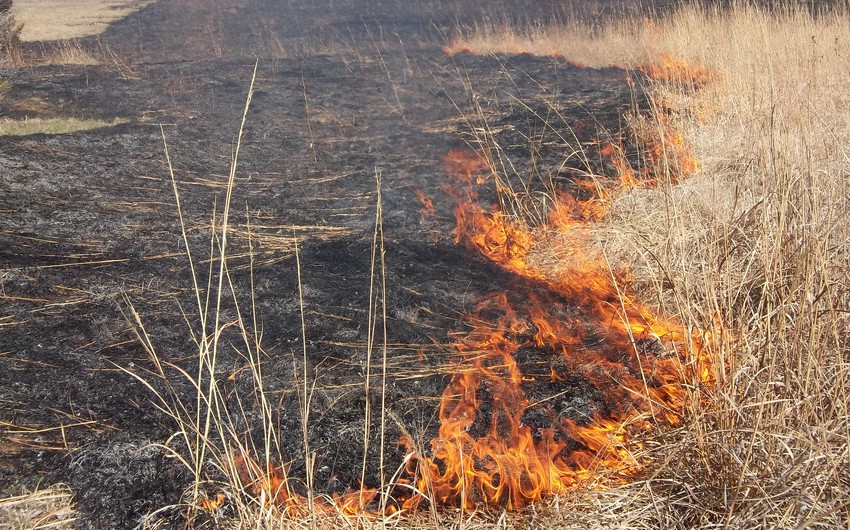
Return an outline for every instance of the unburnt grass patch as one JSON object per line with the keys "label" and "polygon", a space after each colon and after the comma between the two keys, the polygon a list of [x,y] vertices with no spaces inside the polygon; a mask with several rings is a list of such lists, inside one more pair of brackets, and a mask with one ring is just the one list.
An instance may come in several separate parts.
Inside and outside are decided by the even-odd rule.
{"label": "unburnt grass patch", "polygon": [[21,120],[0,119],[0,136],[25,136],[38,134],[57,135],[91,130],[110,127],[130,122],[125,118],[116,118],[112,120],[84,119],[76,118],[33,118]]}
{"label": "unburnt grass patch", "polygon": [[49,529],[64,530],[73,528],[76,520],[76,513],[73,507],[73,494],[68,487],[58,485],[32,492],[0,498],[0,530],[45,530]]}
{"label": "unburnt grass patch", "polygon": [[19,36],[23,42],[59,41],[94,35],[102,32],[113,22],[125,17],[129,14],[150,4],[152,0],[72,0],[68,1],[14,0],[13,14],[24,27]]}

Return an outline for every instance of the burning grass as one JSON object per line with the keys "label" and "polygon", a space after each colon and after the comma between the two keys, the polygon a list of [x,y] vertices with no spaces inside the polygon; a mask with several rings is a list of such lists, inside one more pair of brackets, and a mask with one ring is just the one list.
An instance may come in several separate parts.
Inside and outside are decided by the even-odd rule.
{"label": "burning grass", "polygon": [[[481,29],[451,43],[449,50],[559,55],[580,64],[625,66],[645,72],[651,112],[630,117],[632,136],[643,146],[640,164],[628,164],[615,145],[609,151],[622,184],[608,188],[605,219],[581,233],[611,266],[628,265],[637,293],[690,328],[710,329],[715,321],[727,330],[712,360],[718,375],[717,388],[691,401],[684,423],[654,451],[660,459],[651,475],[637,483],[668,495],[653,501],[654,514],[642,521],[673,519],[679,527],[721,526],[735,528],[846,527],[848,518],[848,403],[850,323],[850,234],[848,230],[850,117],[845,84],[850,58],[844,51],[850,43],[850,14],[840,9],[816,15],[798,9],[768,11],[744,4],[725,9],[683,7],[660,20],[624,22],[593,34],[568,26],[539,26],[527,30]],[[547,277],[557,277],[571,258],[575,234],[554,231],[539,251]],[[641,178],[646,167],[653,179]]]}
{"label": "burning grass", "polygon": [[[294,481],[281,454],[274,409],[263,389],[263,348],[253,307],[240,309],[228,266],[227,239],[238,232],[228,218],[239,147],[238,141],[222,216],[214,219],[209,274],[194,274],[200,328],[192,331],[199,351],[196,374],[162,363],[139,315],[130,307],[127,313],[155,368],[151,374],[135,375],[158,395],[160,408],[177,421],[182,449],[168,448],[197,477],[182,507],[191,525],[226,517],[245,527],[448,526],[546,527],[697,528],[834,528],[847,526],[850,362],[848,188],[850,123],[843,88],[850,17],[842,12],[816,17],[797,11],[773,14],[739,5],[723,12],[687,6],[656,22],[626,22],[598,31],[537,27],[525,37],[546,33],[548,41],[571,43],[556,53],[572,60],[570,49],[583,49],[575,63],[625,65],[642,72],[651,107],[628,117],[630,138],[598,146],[613,173],[596,175],[589,160],[571,195],[551,188],[545,201],[532,207],[510,185],[499,146],[480,136],[481,152],[452,152],[446,159],[447,174],[458,180],[447,189],[457,202],[455,240],[532,286],[526,301],[514,302],[504,292],[483,298],[452,346],[460,359],[440,402],[440,435],[430,440],[401,439],[409,451],[402,467],[382,473],[379,486],[324,497],[313,489],[309,434],[312,393],[305,329],[303,359],[293,357],[294,395],[300,414],[305,478]],[[242,435],[239,418],[225,414],[231,404],[216,379],[217,356],[225,329],[240,333],[261,421],[262,446]],[[384,398],[387,379],[386,318],[380,178],[372,261],[364,393]],[[556,408],[557,390],[588,384],[608,408],[592,407],[577,419]],[[483,44],[496,38],[511,45],[490,51],[528,52],[518,34],[502,27],[497,33],[480,33],[481,42],[455,40],[449,52],[486,50]],[[166,381],[175,370],[195,388],[192,404],[172,387],[163,392],[150,378]],[[475,189],[493,182],[500,206],[483,207]],[[381,416],[381,429],[394,420],[383,402],[363,414]],[[219,310],[223,297],[237,304],[236,317],[226,321]],[[362,435],[365,473],[370,431]],[[392,443],[381,430],[380,450]],[[283,249],[298,255],[295,239]],[[503,510],[528,510],[518,517]],[[428,213],[430,198],[419,196]]]}

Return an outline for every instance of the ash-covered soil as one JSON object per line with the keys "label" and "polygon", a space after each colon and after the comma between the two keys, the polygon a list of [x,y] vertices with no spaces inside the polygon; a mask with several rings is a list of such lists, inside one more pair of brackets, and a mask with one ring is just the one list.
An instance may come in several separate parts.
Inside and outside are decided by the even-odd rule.
{"label": "ash-covered soil", "polygon": [[[595,151],[596,141],[620,130],[620,120],[636,97],[624,71],[586,69],[548,58],[445,56],[440,49],[455,27],[481,19],[494,7],[457,1],[407,2],[393,0],[316,2],[163,0],[114,25],[105,35],[81,43],[103,61],[97,66],[45,66],[3,70],[10,89],[0,100],[0,114],[11,118],[64,116],[130,119],[115,127],[61,136],[0,137],[0,493],[63,481],[74,489],[83,528],[133,528],[147,512],[179,501],[192,476],[159,447],[177,430],[174,421],[155,407],[153,392],[126,371],[144,376],[158,391],[168,391],[127,320],[130,304],[137,310],[161,360],[196,372],[192,331],[200,328],[198,312],[163,142],[167,140],[190,244],[202,285],[208,280],[211,223],[220,221],[227,178],[255,61],[258,73],[238,162],[229,242],[230,270],[242,313],[249,318],[254,304],[261,339],[265,385],[276,412],[283,451],[294,477],[304,476],[297,383],[302,373],[302,327],[294,241],[298,241],[312,403],[308,444],[316,453],[316,490],[330,493],[358,487],[362,459],[372,257],[379,174],[385,239],[388,363],[386,401],[394,419],[387,423],[387,473],[397,469],[405,452],[394,444],[404,430],[427,442],[437,432],[439,398],[458,361],[450,345],[482,295],[507,290],[518,302],[539,287],[520,281],[452,242],[454,202],[443,189],[449,179],[441,159],[471,139],[470,132],[485,123],[515,164],[517,175],[547,175],[568,189],[576,168],[564,165],[565,139],[582,144],[596,173],[607,172]],[[233,325],[224,336],[218,375],[232,396],[252,394],[243,345]],[[570,380],[577,422],[597,408],[592,390]],[[496,11],[521,20],[552,8],[543,2],[503,3]],[[258,435],[256,404],[247,400],[236,421],[246,437]],[[170,385],[191,404],[195,390],[177,376]],[[236,322],[235,304],[226,300],[222,322]],[[378,477],[377,449],[372,450],[366,477]],[[417,190],[435,203],[435,216],[424,212]],[[380,333],[370,372],[380,375]],[[380,429],[374,417],[371,432],[375,449]]]}

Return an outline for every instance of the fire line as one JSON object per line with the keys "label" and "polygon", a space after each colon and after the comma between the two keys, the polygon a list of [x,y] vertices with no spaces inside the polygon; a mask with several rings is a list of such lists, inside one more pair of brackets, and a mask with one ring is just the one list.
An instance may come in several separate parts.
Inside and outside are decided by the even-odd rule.
{"label": "fire line", "polygon": [[[522,304],[512,303],[504,292],[483,299],[469,321],[472,330],[454,345],[468,365],[453,376],[441,399],[439,436],[430,442],[430,455],[414,454],[407,468],[417,486],[432,502],[470,509],[481,504],[497,504],[516,510],[548,497],[578,489],[623,482],[638,473],[645,463],[634,454],[639,445],[635,435],[658,425],[679,423],[686,405],[686,383],[713,384],[705,353],[707,345],[699,333],[688,333],[681,325],[661,318],[622,291],[605,267],[576,253],[577,261],[562,278],[551,278],[529,262],[529,253],[541,236],[496,208],[481,207],[475,187],[488,170],[483,158],[471,150],[450,151],[443,162],[455,185],[448,190],[457,199],[455,240],[521,279],[543,285],[542,293],[529,296]],[[604,406],[575,418],[556,409],[557,399],[530,400],[535,385],[545,384],[554,397],[570,393],[570,380],[586,385]],[[591,200],[583,203],[564,195],[552,212],[549,226],[566,234],[604,215],[604,210],[593,210]],[[548,369],[532,375],[519,364],[520,355],[529,356],[528,350],[549,364]],[[416,507],[424,498],[416,495],[403,503],[406,510]]]}
{"label": "fire line", "polygon": [[[485,182],[489,167],[479,153],[466,149],[448,152],[443,164],[453,182],[444,189],[456,200],[454,240],[515,276],[521,298],[501,291],[482,298],[468,320],[469,331],[452,345],[463,362],[452,376],[441,397],[439,435],[430,441],[425,455],[409,438],[398,442],[409,450],[404,474],[395,481],[392,503],[376,489],[365,488],[314,500],[313,509],[346,517],[371,516],[416,510],[423,502],[471,509],[480,505],[499,505],[515,511],[557,494],[626,482],[637,475],[647,463],[640,454],[640,434],[663,425],[677,425],[686,411],[688,385],[713,386],[709,333],[686,330],[682,325],[657,315],[627,293],[626,286],[585,249],[580,229],[605,216],[608,198],[596,196],[583,202],[563,193],[552,210],[546,230],[558,230],[574,245],[569,271],[555,278],[536,267],[528,257],[544,232],[526,226],[495,207],[482,207],[475,187]],[[307,513],[308,499],[292,490],[284,466],[264,466],[244,454],[235,463],[246,489],[290,516]],[[622,186],[634,185],[620,176]]]}
{"label": "fire line", "polygon": [[[453,343],[460,361],[441,397],[439,435],[430,441],[426,455],[406,438],[398,442],[409,451],[403,477],[396,478],[392,502],[372,487],[313,500],[313,509],[346,517],[371,516],[416,510],[423,502],[471,509],[480,505],[499,505],[515,511],[554,495],[626,482],[639,473],[646,463],[639,455],[639,434],[662,425],[679,424],[688,401],[687,385],[713,386],[714,382],[710,360],[711,334],[686,328],[654,313],[627,293],[627,284],[616,277],[590,250],[581,230],[606,216],[609,199],[600,192],[583,202],[564,192],[557,197],[546,228],[531,228],[495,207],[483,207],[475,187],[484,184],[491,170],[483,157],[471,149],[451,150],[442,161],[452,182],[443,188],[456,201],[454,241],[516,276],[524,296],[519,302],[505,292],[494,293],[481,299],[475,312],[468,316],[469,331]],[[284,466],[260,464],[249,455],[241,455],[234,464],[246,488],[289,517],[306,514],[309,500],[291,488]],[[570,265],[557,278],[535,266],[529,258],[533,250],[553,229],[571,242]],[[599,153],[611,159],[623,188],[656,185],[651,170],[643,169],[638,177],[625,162],[620,148],[603,144]],[[418,196],[429,215],[434,211],[431,201],[420,192]],[[679,175],[685,177],[698,166],[686,166]],[[581,189],[596,190],[590,183],[576,182]],[[574,401],[584,405],[584,410],[575,411]]]}

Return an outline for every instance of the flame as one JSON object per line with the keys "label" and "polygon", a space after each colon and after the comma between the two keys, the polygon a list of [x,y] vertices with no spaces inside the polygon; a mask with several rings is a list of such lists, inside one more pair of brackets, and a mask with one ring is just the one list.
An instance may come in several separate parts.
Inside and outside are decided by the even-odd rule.
{"label": "flame", "polygon": [[689,62],[683,59],[675,58],[666,53],[660,53],[656,63],[643,65],[639,69],[643,72],[650,78],[654,80],[671,82],[691,85],[695,87],[703,86],[710,81],[716,78],[716,73],[705,65],[698,61]]}
{"label": "flame", "polygon": [[463,45],[461,40],[456,37],[452,37],[448,44],[444,45],[442,48],[443,53],[450,57],[458,54],[465,53],[475,54],[478,52],[470,46]]}
{"label": "flame", "polygon": [[283,513],[301,512],[308,503],[305,497],[293,491],[290,486],[285,466],[274,464],[261,465],[248,454],[244,454],[234,458],[234,468],[238,472],[244,489],[261,499],[265,508],[275,507]]}
{"label": "flame", "polygon": [[609,160],[616,171],[620,186],[624,188],[648,188],[658,186],[660,174],[671,183],[676,183],[697,173],[702,169],[702,162],[694,156],[691,146],[686,141],[681,132],[676,129],[666,115],[660,114],[652,125],[645,125],[651,129],[641,136],[644,143],[642,166],[637,172],[628,161],[625,154],[625,149],[620,145],[612,142],[604,143],[599,150],[599,154]]}
{"label": "flame", "polygon": [[[426,493],[431,502],[470,509],[480,504],[498,504],[516,510],[554,494],[626,481],[646,464],[634,454],[639,445],[634,435],[661,424],[679,423],[687,401],[683,383],[696,378],[706,386],[714,383],[705,336],[657,316],[622,290],[609,270],[592,259],[578,260],[566,276],[553,278],[530,263],[529,254],[542,235],[506,215],[497,207],[480,207],[472,182],[489,169],[481,156],[453,151],[446,157],[445,166],[459,184],[451,195],[461,199],[455,211],[457,222],[454,237],[459,242],[538,288],[521,302],[512,302],[506,293],[497,293],[482,300],[469,320],[471,331],[454,344],[464,363],[451,380],[441,399],[439,435],[430,442],[430,455],[416,454],[412,447],[408,471],[415,479],[417,489]],[[604,196],[582,202],[564,194],[553,211],[548,229],[556,229],[571,238],[577,229],[604,216],[605,206],[591,210],[590,205],[608,204]],[[572,417],[553,406],[558,397],[570,391],[570,377],[582,380],[605,403],[587,417]],[[522,367],[518,359],[529,352],[548,359],[549,369],[537,374]],[[533,402],[529,395],[542,380],[552,387],[550,396]],[[407,499],[403,507],[410,510],[424,500],[420,496]]]}
{"label": "flame", "polygon": [[449,174],[458,179],[463,184],[459,186],[448,185],[444,188],[458,203],[454,212],[457,225],[452,233],[455,244],[463,244],[472,249],[485,249],[489,258],[496,263],[514,272],[520,272],[517,268],[527,271],[525,259],[532,242],[528,234],[517,226],[506,216],[499,211],[495,211],[492,215],[487,215],[486,210],[478,204],[478,195],[473,186],[473,176],[480,183],[484,182],[483,174],[491,170],[483,157],[469,149],[456,149],[449,152],[444,158],[444,166]]}
{"label": "flame", "polygon": [[648,142],[647,157],[650,165],[643,171],[648,172],[668,174],[673,182],[690,176],[700,171],[702,166],[701,161],[693,156],[692,148],[685,140],[683,134],[672,125],[669,118],[664,114],[659,114],[656,128],[657,132],[656,139]]}
{"label": "flame", "polygon": [[608,158],[618,173],[618,180],[623,187],[628,188],[640,187],[646,184],[645,180],[637,176],[631,166],[626,159],[622,146],[609,142],[602,145],[599,151],[600,155]]}
{"label": "flame", "polygon": [[432,219],[436,217],[436,210],[431,199],[426,196],[421,190],[417,189],[414,192],[422,205],[421,213],[424,218],[428,219]]}
{"label": "flame", "polygon": [[226,494],[222,492],[218,492],[212,497],[203,497],[200,499],[199,506],[201,509],[209,513],[215,513],[219,511],[222,507],[226,498]]}
{"label": "flame", "polygon": [[[291,486],[286,468],[277,464],[261,465],[248,454],[244,454],[234,459],[234,466],[240,477],[244,489],[261,500],[264,509],[276,511],[279,515],[293,517],[309,515],[311,500],[306,496],[296,492]],[[330,497],[322,496],[312,499],[312,508],[315,513],[338,515],[350,520],[363,516],[375,516],[380,513],[374,505],[379,495],[378,489],[362,487],[356,490],[351,490],[341,493],[333,493]],[[399,511],[395,504],[386,506],[385,516]]]}
{"label": "flame", "polygon": [[430,239],[432,243],[437,244],[441,241],[442,237],[440,232],[436,209],[431,199],[424,194],[421,190],[415,188],[414,192],[421,204],[420,216],[421,215],[420,225],[425,232],[430,234]]}
{"label": "flame", "polygon": [[[445,189],[456,199],[454,240],[517,276],[519,297],[501,291],[482,298],[468,320],[469,330],[452,345],[460,360],[441,397],[438,435],[428,443],[426,453],[405,437],[398,442],[408,450],[404,477],[395,480],[397,494],[392,503],[382,502],[380,491],[366,487],[312,500],[312,510],[353,519],[415,510],[424,502],[472,509],[480,505],[499,505],[516,511],[553,495],[625,482],[641,471],[647,463],[641,455],[639,435],[660,425],[678,425],[688,402],[685,384],[711,386],[715,381],[711,358],[712,333],[689,329],[656,315],[628,294],[620,280],[590,252],[581,230],[605,216],[609,202],[602,190],[582,202],[567,194],[559,196],[546,227],[531,229],[495,207],[481,207],[475,186],[486,182],[490,168],[483,157],[471,150],[453,150],[445,156],[444,165],[456,184]],[[285,466],[260,464],[245,454],[234,460],[245,490],[285,516],[306,515],[311,505],[306,497],[292,490]],[[530,254],[550,230],[557,230],[575,247],[569,271],[556,277],[534,265]],[[593,398],[578,397],[592,403],[576,413],[575,389]],[[587,192],[597,189],[591,182],[577,183]]]}
{"label": "flame", "polygon": [[[443,395],[440,411],[441,426],[438,437],[430,442],[431,456],[414,459],[409,471],[419,476],[417,486],[428,493],[432,503],[461,506],[470,509],[479,504],[501,504],[510,509],[519,509],[553,494],[566,493],[580,484],[587,484],[606,471],[625,475],[640,466],[623,445],[626,424],[596,417],[584,426],[565,418],[559,420],[553,412],[540,404],[530,402],[523,387],[536,379],[522,372],[516,361],[517,351],[535,338],[545,341],[543,327],[534,335],[533,328],[516,313],[503,293],[486,298],[478,307],[478,314],[501,314],[495,323],[477,322],[473,331],[455,346],[470,365],[453,378]],[[524,413],[532,409],[545,411],[558,428],[537,428],[523,422]],[[477,425],[482,418],[479,410],[484,401],[484,392],[489,400],[490,413],[483,425]],[[409,509],[422,500],[413,497],[404,507]]]}

